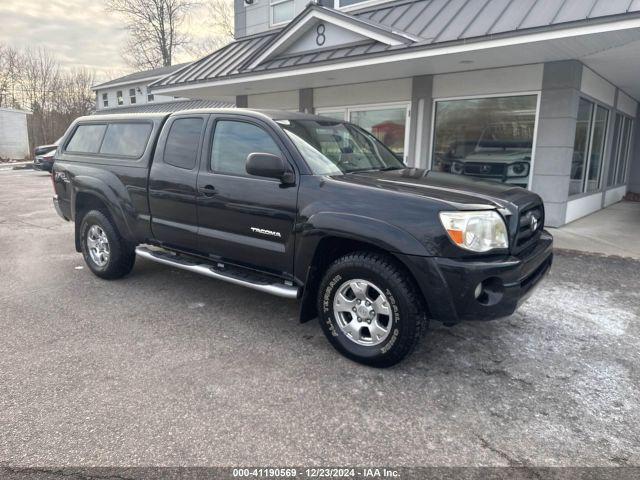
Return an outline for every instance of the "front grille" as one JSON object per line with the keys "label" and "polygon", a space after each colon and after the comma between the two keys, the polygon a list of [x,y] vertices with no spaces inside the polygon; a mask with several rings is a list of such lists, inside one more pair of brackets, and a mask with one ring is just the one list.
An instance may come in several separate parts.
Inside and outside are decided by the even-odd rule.
{"label": "front grille", "polygon": [[[536,241],[539,237],[544,225],[544,210],[542,204],[538,204],[520,211],[515,238],[515,245],[517,250],[520,251]],[[534,222],[532,222],[532,218],[536,218]],[[531,228],[535,223],[535,229]]]}
{"label": "front grille", "polygon": [[491,176],[489,177],[503,176],[506,166],[505,164],[495,163],[465,163],[464,168],[464,173],[468,175],[481,176]]}

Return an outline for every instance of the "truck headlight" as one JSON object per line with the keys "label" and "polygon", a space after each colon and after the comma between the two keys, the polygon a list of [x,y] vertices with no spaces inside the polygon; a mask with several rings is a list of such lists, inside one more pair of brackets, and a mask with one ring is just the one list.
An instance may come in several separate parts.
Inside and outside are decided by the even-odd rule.
{"label": "truck headlight", "polygon": [[518,162],[512,164],[508,166],[507,173],[507,177],[524,177],[528,176],[529,172],[529,163],[523,162]]}
{"label": "truck headlight", "polygon": [[508,248],[508,238],[506,226],[504,220],[498,212],[492,210],[488,211],[466,211],[444,212],[439,213],[440,221],[447,232],[451,240],[460,247],[475,252],[486,252],[493,249]]}
{"label": "truck headlight", "polygon": [[450,171],[451,173],[460,175],[464,173],[464,164],[460,162],[454,161],[453,160],[450,167]]}

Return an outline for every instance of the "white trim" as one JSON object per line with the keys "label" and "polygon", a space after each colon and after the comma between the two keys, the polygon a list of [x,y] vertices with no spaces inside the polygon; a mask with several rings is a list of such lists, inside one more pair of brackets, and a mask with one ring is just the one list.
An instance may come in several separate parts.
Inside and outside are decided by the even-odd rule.
{"label": "white trim", "polygon": [[[318,20],[329,23],[388,45],[395,46],[404,44],[393,34],[379,33],[373,30],[333,16],[321,11],[312,10],[296,22],[292,28],[279,38],[266,50],[252,62],[249,68],[254,68],[266,60],[276,55],[284,50],[298,39],[304,32],[304,27],[314,20]],[[281,3],[294,0],[282,0],[278,3]]]}
{"label": "white trim", "polygon": [[206,82],[167,86],[155,89],[157,93],[168,92],[174,92],[218,86],[230,85],[252,81],[258,81],[288,77],[293,77],[308,74],[331,72],[337,69],[344,69],[378,65],[393,62],[410,60],[470,52],[494,48],[519,45],[536,42],[568,38],[586,35],[638,28],[640,28],[640,17],[601,24],[595,24],[549,31],[474,42],[408,52],[400,52],[382,56],[349,61],[338,64],[317,65],[291,70],[282,70],[254,75],[240,75]]}
{"label": "white trim", "polygon": [[351,114],[353,112],[369,111],[405,108],[405,134],[403,150],[405,164],[408,161],[408,156],[410,137],[411,107],[411,101],[404,101],[402,102],[391,102],[368,104],[361,104],[336,107],[327,107],[314,109],[314,113],[318,115],[325,113],[342,111],[344,113],[343,120],[350,122]]}
{"label": "white trim", "polygon": [[604,206],[605,208],[617,202],[621,201],[626,194],[627,190],[627,186],[625,185],[616,187],[612,187],[605,191]]}
{"label": "white trim", "polygon": [[432,98],[431,130],[430,139],[430,150],[428,154],[426,169],[432,169],[433,155],[435,148],[434,142],[435,138],[436,119],[435,118],[437,102],[480,99],[525,96],[536,96],[536,108],[535,113],[531,155],[527,188],[531,189],[533,180],[539,123],[541,99],[541,91],[525,91],[521,92],[498,93],[482,95],[474,95]]}
{"label": "white trim", "polygon": [[[583,195],[590,196],[597,193],[601,195],[606,188],[607,179],[604,178],[604,174],[605,160],[608,160],[607,169],[607,173],[610,166],[610,155],[607,154],[610,147],[610,127],[612,119],[612,113],[615,109],[603,102],[585,94],[580,92],[579,97],[592,104],[592,112],[589,123],[589,131],[588,146],[586,154],[586,161],[584,165],[583,172],[582,184],[580,192],[569,194],[568,199],[570,200]],[[590,168],[595,129],[595,125],[598,107],[603,108],[607,113],[607,118],[605,128],[598,182],[596,191],[587,191],[589,181],[588,177]],[[615,127],[615,117],[614,120],[614,129]],[[570,178],[570,182],[574,180]]]}
{"label": "white trim", "polygon": [[575,199],[570,199],[567,203],[565,219],[565,223],[569,223],[580,218],[595,212],[602,208],[602,192],[595,192],[588,195]]}
{"label": "white trim", "polygon": [[410,167],[421,168],[420,163],[420,159],[422,155],[422,143],[424,132],[423,133],[424,125],[424,117],[425,99],[421,97],[418,101],[418,114],[416,120],[416,133],[415,137],[414,154],[413,165]]}
{"label": "white trim", "polygon": [[334,0],[334,8],[341,11],[345,12],[349,12],[383,4],[390,2],[394,0],[367,0],[363,1],[350,5],[340,6],[340,0]]}

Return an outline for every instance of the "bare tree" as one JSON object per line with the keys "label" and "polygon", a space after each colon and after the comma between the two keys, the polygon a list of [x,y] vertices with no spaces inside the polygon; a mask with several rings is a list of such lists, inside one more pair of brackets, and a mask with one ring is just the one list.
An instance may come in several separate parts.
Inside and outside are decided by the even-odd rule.
{"label": "bare tree", "polygon": [[34,141],[45,143],[51,139],[54,130],[52,113],[55,99],[59,93],[61,84],[60,67],[56,58],[47,50],[43,48],[25,50],[19,82],[23,105],[31,111],[33,115],[31,116],[32,126],[31,136]]}
{"label": "bare tree", "polygon": [[17,89],[20,72],[20,67],[22,60],[20,52],[16,49],[6,45],[0,44],[0,107],[19,107],[19,101]]}
{"label": "bare tree", "polygon": [[107,10],[121,14],[124,18],[126,27],[130,34],[124,53],[125,61],[136,68],[153,68],[172,65],[173,58],[176,50],[188,43],[188,37],[180,31],[180,27],[190,12],[191,8],[197,5],[196,1],[188,0],[107,0]]}
{"label": "bare tree", "polygon": [[228,43],[234,39],[235,29],[234,20],[235,22],[234,5],[233,0],[207,0],[206,7],[215,36],[219,36],[223,42]]}
{"label": "bare tree", "polygon": [[23,51],[0,44],[0,106],[25,109],[31,112],[27,119],[30,144],[32,148],[38,145],[51,143],[61,136],[76,117],[89,114],[95,107],[95,96],[91,89],[95,78],[94,72],[84,69],[80,69],[64,71],[60,66],[58,59],[47,49],[28,49]]}
{"label": "bare tree", "polygon": [[199,11],[198,16],[202,18],[199,23],[199,30],[205,30],[208,34],[199,38],[194,38],[185,49],[195,60],[207,55],[223,47],[234,40],[235,29],[234,22],[234,7],[233,0],[203,0]]}

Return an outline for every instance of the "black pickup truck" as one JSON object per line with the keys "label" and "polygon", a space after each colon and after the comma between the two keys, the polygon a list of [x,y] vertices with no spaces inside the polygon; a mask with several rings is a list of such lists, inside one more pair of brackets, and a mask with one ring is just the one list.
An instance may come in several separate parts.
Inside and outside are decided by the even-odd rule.
{"label": "black pickup truck", "polygon": [[79,118],[69,129],[58,148],[53,174],[55,208],[62,217],[75,223],[75,245],[94,274],[106,279],[120,278],[132,270],[136,256],[287,298],[300,300],[300,320],[318,318],[328,339],[337,350],[355,361],[381,367],[396,364],[412,350],[431,318],[452,325],[463,320],[487,320],[512,314],[549,270],[552,260],[552,238],[544,229],[544,207],[538,195],[518,187],[407,167],[371,134],[350,123],[290,112],[210,109],[167,114],[94,116]]}

